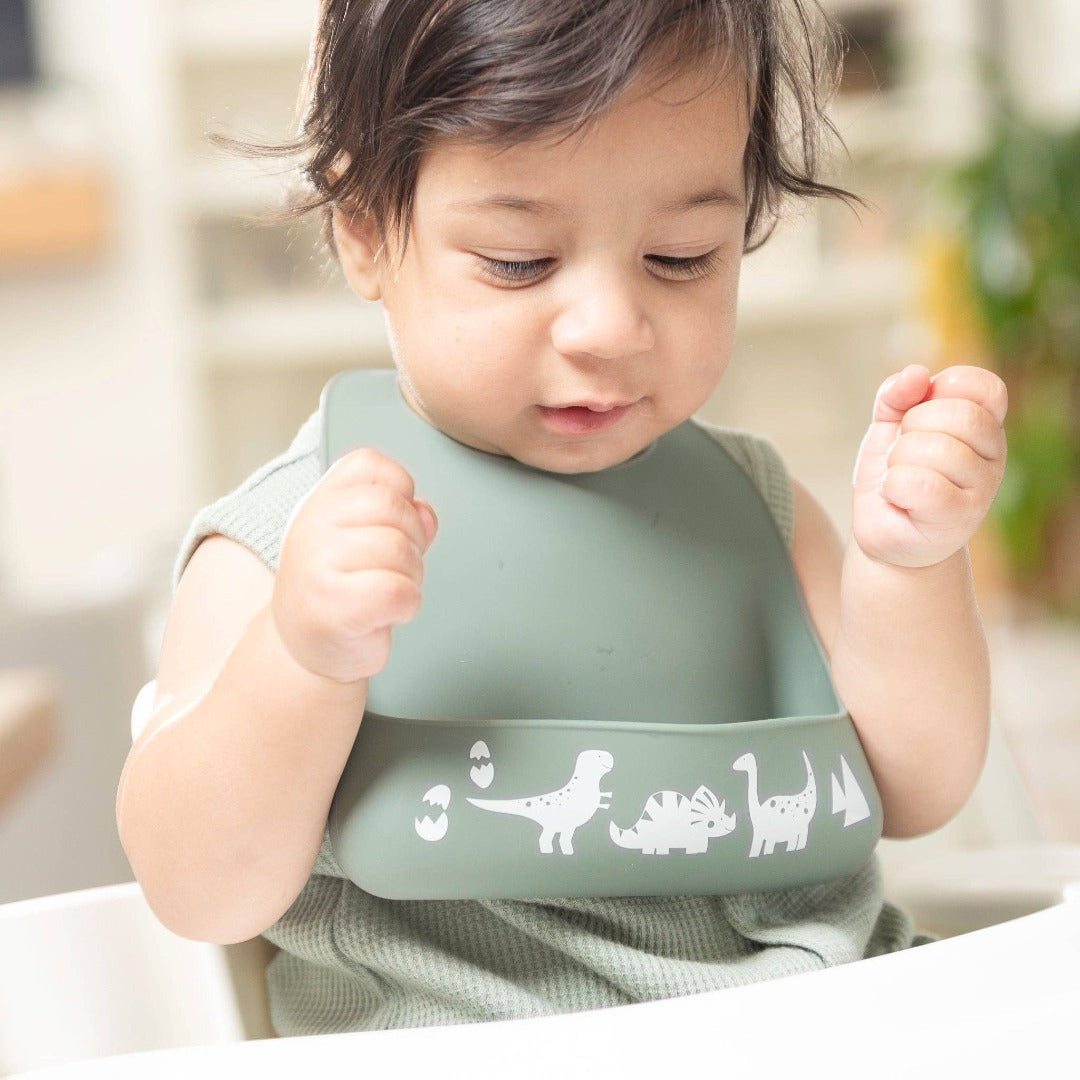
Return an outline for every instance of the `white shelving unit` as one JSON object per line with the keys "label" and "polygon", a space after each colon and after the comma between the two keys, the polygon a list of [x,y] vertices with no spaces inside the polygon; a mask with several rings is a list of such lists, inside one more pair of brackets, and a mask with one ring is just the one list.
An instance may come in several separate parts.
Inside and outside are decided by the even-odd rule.
{"label": "white shelving unit", "polygon": [[291,224],[281,216],[296,178],[282,161],[251,159],[216,149],[205,136],[212,133],[278,144],[295,133],[297,101],[318,6],[317,0],[169,0],[172,23],[170,63],[176,110],[175,180],[169,202],[184,237],[192,347],[191,366],[203,404],[203,498],[214,498],[287,442],[303,419],[316,407],[319,388],[333,373],[348,366],[388,364],[389,350],[381,310],[350,295],[319,245],[316,223]]}
{"label": "white shelving unit", "polygon": [[265,367],[318,367],[353,353],[359,363],[368,357],[381,362],[387,349],[386,333],[381,311],[377,306],[344,300],[301,299],[271,306],[258,300],[233,303],[206,315],[203,360],[211,369],[222,366],[256,372]]}

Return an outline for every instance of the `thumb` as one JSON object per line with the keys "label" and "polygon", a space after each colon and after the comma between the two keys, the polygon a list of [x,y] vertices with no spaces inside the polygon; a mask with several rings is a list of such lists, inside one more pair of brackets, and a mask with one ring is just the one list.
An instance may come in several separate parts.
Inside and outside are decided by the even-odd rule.
{"label": "thumb", "polygon": [[425,501],[418,499],[413,499],[414,505],[419,515],[424,528],[427,540],[425,551],[430,547],[438,530],[438,519],[432,507]]}
{"label": "thumb", "polygon": [[924,366],[912,364],[885,380],[879,389],[874,402],[872,419],[858,452],[853,480],[857,492],[877,491],[886,470],[888,453],[899,432],[899,425],[907,411],[923,400],[931,392],[932,380],[929,372]]}
{"label": "thumb", "polygon": [[899,422],[907,411],[925,399],[931,388],[932,378],[927,368],[917,364],[910,364],[897,374],[890,377],[880,387],[875,399],[873,413],[873,422],[894,423]]}

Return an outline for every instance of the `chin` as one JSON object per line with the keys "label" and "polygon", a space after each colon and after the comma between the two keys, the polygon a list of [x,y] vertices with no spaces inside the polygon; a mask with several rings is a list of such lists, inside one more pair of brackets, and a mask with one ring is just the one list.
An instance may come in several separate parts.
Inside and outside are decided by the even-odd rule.
{"label": "chin", "polygon": [[607,447],[602,448],[585,444],[577,444],[555,448],[516,458],[524,464],[549,472],[567,475],[581,474],[601,471],[623,463],[633,457],[639,451],[635,448],[623,452]]}

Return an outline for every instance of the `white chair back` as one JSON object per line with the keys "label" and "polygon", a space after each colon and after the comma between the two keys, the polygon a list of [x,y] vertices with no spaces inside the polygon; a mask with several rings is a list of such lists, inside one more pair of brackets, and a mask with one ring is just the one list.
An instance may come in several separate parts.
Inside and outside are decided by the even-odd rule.
{"label": "white chair back", "polygon": [[148,906],[137,884],[133,882],[0,905],[0,1075],[60,1062],[160,1048],[227,1042],[271,1036],[263,975],[273,948],[260,939],[225,947],[181,939],[162,926]]}

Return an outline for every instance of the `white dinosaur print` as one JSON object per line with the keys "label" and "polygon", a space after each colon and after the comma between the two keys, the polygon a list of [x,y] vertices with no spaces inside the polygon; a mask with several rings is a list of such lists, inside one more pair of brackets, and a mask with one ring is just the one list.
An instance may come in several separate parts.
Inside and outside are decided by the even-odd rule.
{"label": "white dinosaur print", "polygon": [[810,824],[816,811],[817,803],[816,782],[807,753],[803,750],[802,755],[806,767],[807,781],[803,791],[797,794],[773,796],[761,802],[758,795],[758,773],[757,760],[752,753],[743,754],[732,765],[733,770],[746,772],[748,776],[748,808],[753,828],[753,838],[749,857],[755,858],[762,854],[772,855],[777,843],[785,843],[787,852],[802,850],[806,846]]}
{"label": "white dinosaur print", "polygon": [[598,809],[610,807],[611,792],[600,791],[600,779],[613,768],[614,758],[609,752],[601,750],[585,750],[578,754],[572,777],[563,787],[552,792],[515,799],[494,800],[468,797],[466,801],[482,810],[528,818],[540,825],[539,849],[541,853],[550,854],[554,852],[554,841],[557,836],[562,854],[573,854],[572,840],[575,831],[591,819]]}
{"label": "white dinosaur print", "polygon": [[620,829],[613,820],[609,824],[609,834],[614,843],[622,848],[639,850],[645,855],[668,855],[673,848],[682,849],[685,854],[698,854],[707,852],[710,838],[724,836],[732,832],[736,825],[736,814],[725,814],[725,804],[710,790],[702,784],[691,797],[672,790],[656,792],[650,796],[637,823],[629,829]]}

